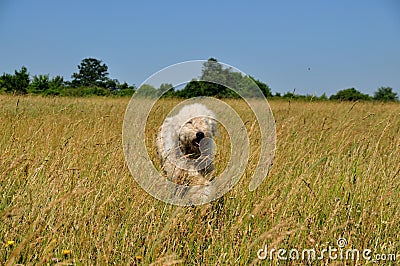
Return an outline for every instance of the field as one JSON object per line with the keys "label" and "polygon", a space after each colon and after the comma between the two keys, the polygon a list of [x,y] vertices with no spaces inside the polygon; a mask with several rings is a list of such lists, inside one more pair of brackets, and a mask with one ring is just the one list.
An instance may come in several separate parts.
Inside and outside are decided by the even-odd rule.
{"label": "field", "polygon": [[[278,261],[277,252],[263,260],[257,258],[258,251],[267,245],[269,253],[272,249],[300,250],[300,259],[279,262],[289,265],[308,264],[365,265],[371,262],[362,258],[361,253],[364,249],[371,249],[370,257],[385,265],[396,264],[400,259],[400,104],[332,102],[271,101],[270,105],[275,116],[277,132],[277,147],[274,163],[268,176],[257,190],[249,192],[247,188],[257,157],[257,144],[260,137],[252,123],[253,117],[245,111],[242,115],[249,129],[252,150],[251,159],[244,176],[233,189],[220,200],[200,207],[180,207],[167,204],[148,195],[135,181],[125,164],[122,146],[122,123],[129,98],[47,98],[27,96],[21,97],[0,95],[0,264],[99,265],[249,265],[254,264],[275,265]],[[314,248],[317,252],[330,247],[338,248],[338,240],[345,241],[342,249],[360,249],[359,261],[326,255],[311,261],[301,259],[301,250]],[[162,116],[148,124],[148,147],[155,154],[151,143]],[[165,99],[159,106],[173,106],[177,101]],[[243,103],[238,101],[227,102],[239,111]],[[220,152],[220,162],[226,161],[229,154]]]}

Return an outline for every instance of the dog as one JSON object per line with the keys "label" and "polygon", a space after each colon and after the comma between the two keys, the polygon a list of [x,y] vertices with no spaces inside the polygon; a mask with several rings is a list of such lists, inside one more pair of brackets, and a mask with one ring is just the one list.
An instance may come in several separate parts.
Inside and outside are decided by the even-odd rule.
{"label": "dog", "polygon": [[208,186],[214,178],[213,172],[214,168],[213,161],[214,157],[213,152],[214,145],[213,138],[217,133],[217,126],[215,113],[202,104],[196,103],[184,106],[175,116],[166,118],[158,132],[156,143],[159,158],[161,163],[161,167],[168,180],[188,188],[179,192],[183,195],[193,186]]}

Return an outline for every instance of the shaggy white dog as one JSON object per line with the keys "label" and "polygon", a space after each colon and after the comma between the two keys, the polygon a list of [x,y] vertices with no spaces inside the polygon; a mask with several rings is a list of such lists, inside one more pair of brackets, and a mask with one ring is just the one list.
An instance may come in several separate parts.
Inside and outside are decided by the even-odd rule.
{"label": "shaggy white dog", "polygon": [[215,114],[204,105],[197,103],[184,106],[175,116],[166,118],[158,133],[156,144],[162,168],[169,180],[183,186],[208,185],[213,178],[213,149],[214,143],[212,139],[217,133]]}

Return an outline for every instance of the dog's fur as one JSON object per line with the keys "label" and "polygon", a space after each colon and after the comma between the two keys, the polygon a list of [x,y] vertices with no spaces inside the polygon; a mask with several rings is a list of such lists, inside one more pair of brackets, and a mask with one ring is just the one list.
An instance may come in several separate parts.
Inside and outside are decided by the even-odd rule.
{"label": "dog's fur", "polygon": [[[210,159],[212,147],[212,141],[205,141],[212,139],[217,133],[215,114],[204,105],[197,103],[184,106],[175,116],[166,118],[158,133],[156,144],[161,162],[161,167],[169,180],[179,185],[189,186],[198,185],[208,185],[213,178],[213,171],[214,167]],[[205,160],[209,160],[207,164],[201,164],[200,160]]]}

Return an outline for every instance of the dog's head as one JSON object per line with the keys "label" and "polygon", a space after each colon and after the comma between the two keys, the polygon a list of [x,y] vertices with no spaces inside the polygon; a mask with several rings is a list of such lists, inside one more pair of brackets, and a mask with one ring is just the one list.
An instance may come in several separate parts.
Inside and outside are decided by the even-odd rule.
{"label": "dog's head", "polygon": [[201,155],[200,146],[200,142],[205,138],[213,138],[216,134],[217,129],[215,119],[205,116],[197,116],[185,122],[180,129],[179,134],[179,145],[181,150],[184,155],[190,158],[197,158]]}

